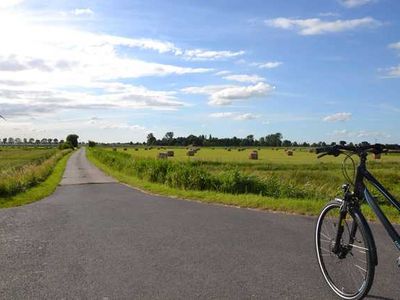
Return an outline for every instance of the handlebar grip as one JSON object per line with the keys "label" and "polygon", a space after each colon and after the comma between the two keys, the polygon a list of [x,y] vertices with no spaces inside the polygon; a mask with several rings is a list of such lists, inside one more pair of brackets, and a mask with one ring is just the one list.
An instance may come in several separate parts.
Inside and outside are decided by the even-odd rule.
{"label": "handlebar grip", "polygon": [[320,147],[315,149],[315,153],[317,154],[324,153],[328,153],[332,151],[332,146],[327,146],[329,147]]}

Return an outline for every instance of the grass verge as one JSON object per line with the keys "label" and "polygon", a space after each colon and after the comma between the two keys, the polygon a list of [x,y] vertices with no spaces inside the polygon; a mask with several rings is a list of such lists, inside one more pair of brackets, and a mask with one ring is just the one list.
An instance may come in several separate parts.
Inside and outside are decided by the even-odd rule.
{"label": "grass verge", "polygon": [[57,162],[51,174],[47,178],[47,179],[35,186],[30,188],[25,191],[14,196],[8,197],[0,197],[0,208],[6,208],[24,205],[37,201],[46,197],[52,194],[56,189],[58,184],[61,180],[68,160],[72,153],[67,154]]}
{"label": "grass verge", "polygon": [[[282,212],[287,213],[292,213],[304,215],[318,215],[323,207],[329,199],[324,200],[302,199],[278,198],[269,197],[252,194],[240,194],[240,195],[207,191],[186,190],[169,187],[163,184],[153,183],[122,172],[114,169],[96,159],[90,151],[86,151],[87,156],[90,161],[104,172],[120,181],[133,187],[159,195],[199,201],[207,203],[216,203],[240,207]],[[382,208],[390,219],[396,223],[400,223],[400,215],[396,210],[390,207],[383,206]],[[375,216],[372,211],[368,206],[363,206],[364,215],[370,220],[376,220]]]}

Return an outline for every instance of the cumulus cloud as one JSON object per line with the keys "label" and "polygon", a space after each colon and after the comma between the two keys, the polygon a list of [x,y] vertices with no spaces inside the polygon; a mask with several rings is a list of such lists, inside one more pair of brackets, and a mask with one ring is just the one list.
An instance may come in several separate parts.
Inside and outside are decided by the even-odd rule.
{"label": "cumulus cloud", "polygon": [[281,29],[297,31],[300,35],[315,35],[340,32],[352,30],[359,28],[368,27],[373,27],[377,26],[381,24],[380,22],[370,17],[366,17],[358,19],[340,20],[340,19],[332,21],[324,21],[318,18],[304,19],[299,19],[283,18],[282,17],[264,21],[266,25]]}
{"label": "cumulus cloud", "polygon": [[223,78],[227,80],[240,82],[245,83],[256,83],[261,82],[265,80],[266,79],[257,75],[250,75],[242,74],[238,74],[236,75],[230,75],[223,77]]}
{"label": "cumulus cloud", "polygon": [[81,16],[84,15],[89,16],[94,15],[94,11],[89,8],[77,8],[73,10],[72,13],[77,16]]}
{"label": "cumulus cloud", "polygon": [[263,82],[259,82],[253,85],[242,86],[236,85],[213,85],[198,87],[188,87],[181,90],[183,93],[194,94],[199,94],[208,95],[209,99],[208,104],[213,105],[219,106],[230,105],[234,103],[232,102],[268,96],[276,88],[268,83]]}
{"label": "cumulus cloud", "polygon": [[274,87],[264,82],[260,82],[256,84],[248,86],[237,86],[225,88],[218,91],[212,94],[208,103],[211,105],[231,105],[234,101],[241,100],[245,100],[247,99],[261,97],[269,95],[274,89]]}
{"label": "cumulus cloud", "polygon": [[0,35],[2,39],[2,45],[0,49],[0,105],[3,114],[46,113],[67,109],[118,108],[140,109],[144,108],[157,109],[176,109],[185,105],[173,92],[151,90],[141,86],[118,83],[122,79],[132,79],[147,76],[167,76],[172,74],[181,75],[208,72],[212,69],[186,67],[145,61],[130,57],[120,52],[121,46],[142,48],[155,50],[161,53],[173,51],[174,45],[148,39],[134,39],[91,32],[59,26],[39,24],[8,12],[4,13],[0,11]]}
{"label": "cumulus cloud", "polygon": [[324,121],[329,122],[347,121],[351,119],[352,114],[347,112],[340,112],[338,113],[334,113],[336,114],[329,115],[323,118]]}
{"label": "cumulus cloud", "polygon": [[217,112],[219,113],[214,113],[210,114],[210,117],[214,118],[229,119],[240,121],[253,120],[258,118],[261,116],[251,113],[247,113],[227,112]]}
{"label": "cumulus cloud", "polygon": [[344,6],[348,8],[352,8],[362,6],[376,1],[374,0],[339,0],[340,3]]}

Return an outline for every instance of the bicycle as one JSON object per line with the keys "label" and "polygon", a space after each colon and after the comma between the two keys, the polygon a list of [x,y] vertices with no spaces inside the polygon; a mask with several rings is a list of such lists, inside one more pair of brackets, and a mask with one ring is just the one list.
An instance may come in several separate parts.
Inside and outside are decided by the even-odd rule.
{"label": "bicycle", "polygon": [[[367,169],[366,163],[368,154],[373,153],[377,155],[400,149],[400,145],[386,145],[378,144],[370,145],[365,143],[358,145],[336,145],[316,149],[319,158],[326,155],[338,156],[342,154],[347,155],[343,162],[343,174],[349,183],[343,185],[343,199],[336,198],[328,203],[322,210],[317,221],[315,231],[315,243],[318,262],[322,273],[325,280],[334,293],[343,299],[353,300],[365,298],[371,287],[374,279],[375,268],[378,263],[376,245],[370,228],[361,210],[360,204],[366,201],[381,222],[397,248],[400,252],[400,236],[380,207],[378,202],[365,185],[365,181],[369,182],[388,201],[400,212],[400,204]],[[354,180],[351,179],[346,168],[346,163],[348,159],[352,160]],[[357,169],[352,155],[358,155],[360,161]],[[400,268],[400,256],[397,260],[397,264]]]}

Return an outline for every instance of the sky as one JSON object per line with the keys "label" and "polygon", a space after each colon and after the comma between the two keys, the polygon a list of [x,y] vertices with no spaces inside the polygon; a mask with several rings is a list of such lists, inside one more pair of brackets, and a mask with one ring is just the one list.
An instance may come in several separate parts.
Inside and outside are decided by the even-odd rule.
{"label": "sky", "polygon": [[83,141],[115,142],[144,141],[150,132],[161,139],[168,130],[180,136],[205,134],[220,137],[244,137],[252,133],[256,138],[280,131],[284,138],[301,142],[336,141],[400,143],[400,0],[290,0],[284,1],[242,0],[142,0],[86,1],[0,0],[0,113],[6,120],[0,119],[0,137],[64,138],[69,133],[77,133]]}

